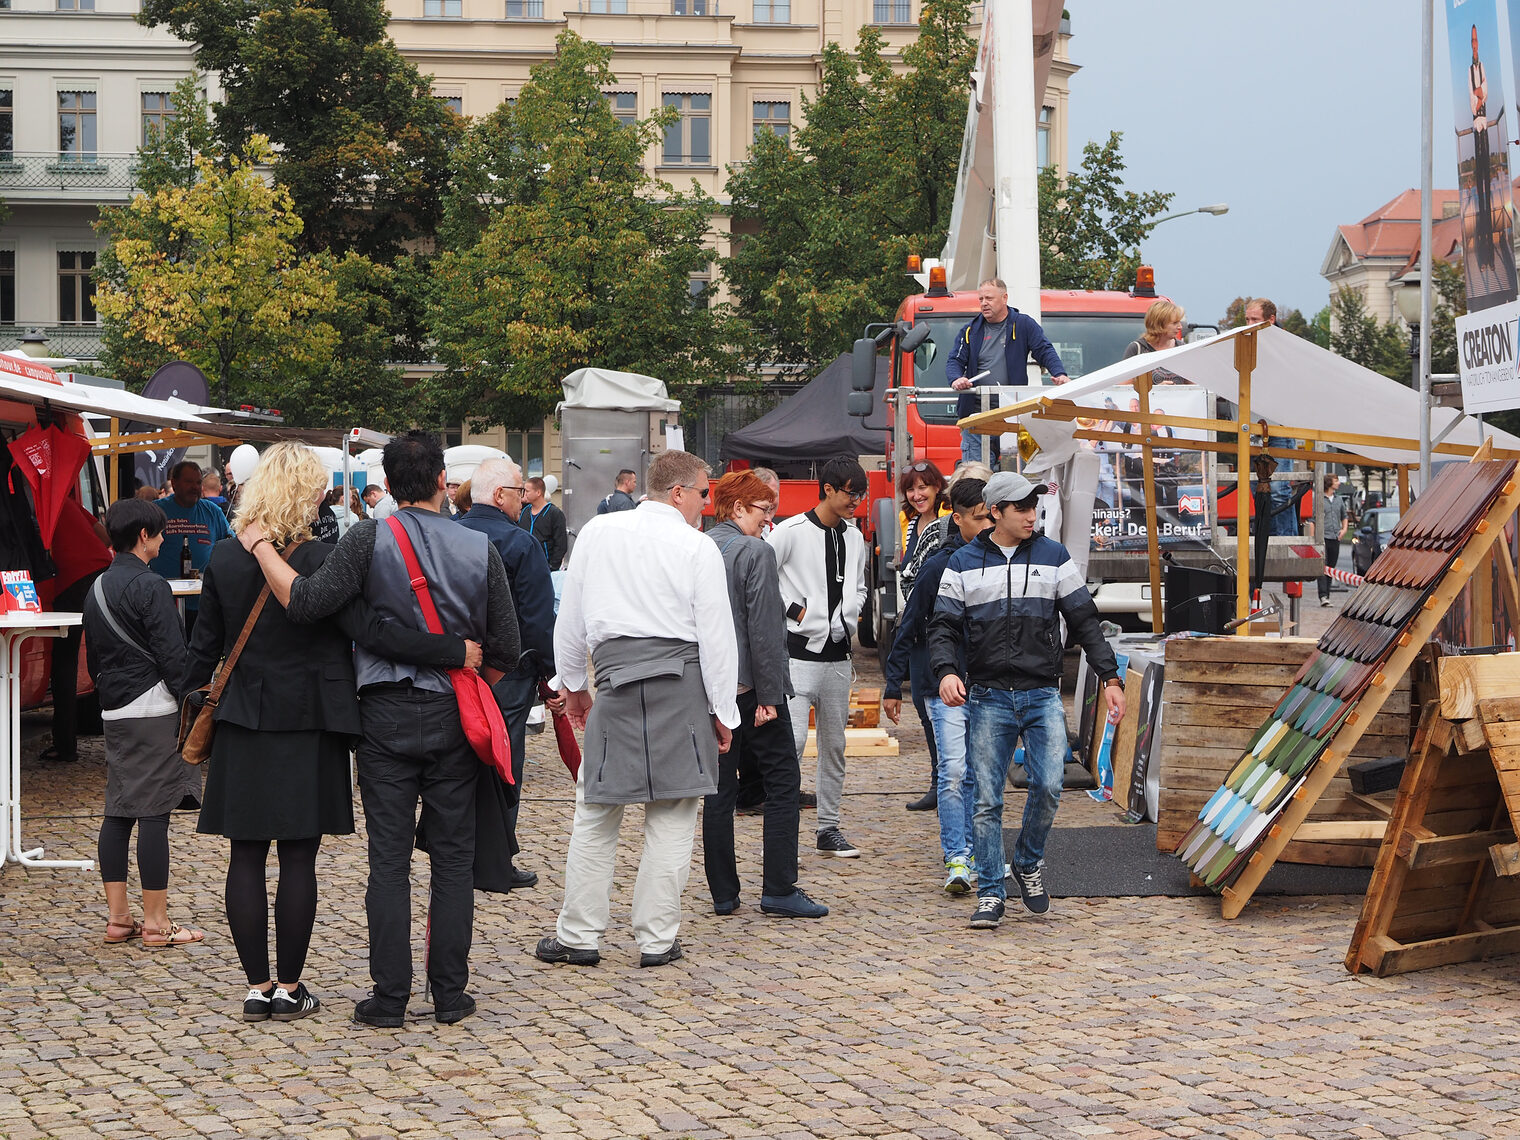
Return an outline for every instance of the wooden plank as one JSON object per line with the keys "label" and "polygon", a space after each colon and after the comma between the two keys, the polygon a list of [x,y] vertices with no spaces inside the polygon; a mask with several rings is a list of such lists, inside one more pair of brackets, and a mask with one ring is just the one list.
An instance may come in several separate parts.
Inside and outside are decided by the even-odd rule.
{"label": "wooden plank", "polygon": [[1480,700],[1480,714],[1485,723],[1502,722],[1520,720],[1520,696],[1500,696]]}
{"label": "wooden plank", "polygon": [[1496,874],[1502,877],[1508,877],[1520,875],[1520,843],[1511,842],[1497,844],[1491,848],[1488,853]]}
{"label": "wooden plank", "polygon": [[1354,842],[1323,842],[1305,843],[1295,839],[1287,844],[1278,858],[1278,862],[1323,866],[1370,867],[1374,865],[1378,852],[1377,844]]}
{"label": "wooden plank", "polygon": [[1383,953],[1375,972],[1381,977],[1441,966],[1484,959],[1493,955],[1520,952],[1520,925],[1504,929],[1461,934],[1390,949]]}
{"label": "wooden plank", "polygon": [[[1275,706],[1285,693],[1287,685],[1240,685],[1192,682],[1179,683],[1168,677],[1165,681],[1163,699],[1170,706],[1184,703],[1238,707],[1248,704],[1263,710],[1263,716]],[[1407,713],[1411,707],[1406,676],[1395,677],[1396,684],[1390,686],[1390,695],[1382,708],[1395,715]]]}
{"label": "wooden plank", "polygon": [[[1358,703],[1356,722],[1343,724],[1319,761],[1307,775],[1300,790],[1281,817],[1282,833],[1263,842],[1223,900],[1222,912],[1227,919],[1237,917],[1287,841],[1312,808],[1384,702],[1435,631],[1455,597],[1460,593],[1471,571],[1458,568],[1445,571],[1407,630],[1408,638],[1396,647],[1381,669],[1382,683],[1369,686]],[[1489,524],[1472,535],[1449,565],[1467,568],[1480,564],[1507,521],[1520,506],[1520,478],[1510,478],[1484,516]],[[1449,742],[1449,729],[1443,736]]]}
{"label": "wooden plank", "polygon": [[1344,840],[1383,840],[1387,827],[1387,821],[1308,821],[1301,823],[1291,838],[1301,842]]}
{"label": "wooden plank", "polygon": [[1507,829],[1424,839],[1401,836],[1398,845],[1399,853],[1410,870],[1456,863],[1475,863],[1488,858],[1491,846],[1514,841],[1514,833]]}
{"label": "wooden plank", "polygon": [[[888,735],[883,728],[845,728],[845,756],[895,756],[899,754],[899,744],[896,738]],[[806,758],[817,758],[816,729],[810,729],[802,756]]]}
{"label": "wooden plank", "polygon": [[1292,682],[1293,678],[1302,666],[1239,661],[1235,662],[1187,662],[1167,663],[1166,678],[1181,683],[1232,684],[1259,686],[1274,686],[1284,691]]}
{"label": "wooden plank", "polygon": [[1451,737],[1450,723],[1439,717],[1438,703],[1432,702],[1425,708],[1416,736],[1416,745],[1403,775],[1394,809],[1391,815],[1345,961],[1346,968],[1354,974],[1364,969],[1377,970],[1386,947],[1378,940],[1387,934],[1409,869],[1397,855],[1397,839],[1410,825],[1422,822],[1425,803],[1436,780]]}
{"label": "wooden plank", "polygon": [[1111,752],[1112,789],[1121,800],[1127,793],[1132,779],[1136,738],[1139,724],[1139,695],[1144,679],[1143,674],[1136,670],[1128,670],[1125,680],[1126,691],[1135,697],[1126,702],[1126,714],[1116,727],[1114,742]]}
{"label": "wooden plank", "polygon": [[1498,586],[1510,630],[1520,636],[1520,583],[1517,579],[1516,569],[1510,549],[1510,542],[1507,534],[1494,545],[1498,560]]}
{"label": "wooden plank", "polygon": [[1478,702],[1485,699],[1510,695],[1520,690],[1520,652],[1466,656],[1443,656],[1437,663],[1440,691],[1440,715],[1450,720],[1466,720],[1478,716]]}
{"label": "wooden plank", "polygon": [[1317,643],[1315,639],[1303,637],[1285,637],[1246,642],[1234,637],[1223,636],[1180,639],[1166,643],[1165,658],[1168,667],[1175,662],[1236,662],[1246,659],[1260,663],[1274,662],[1288,665],[1301,666],[1313,652]]}

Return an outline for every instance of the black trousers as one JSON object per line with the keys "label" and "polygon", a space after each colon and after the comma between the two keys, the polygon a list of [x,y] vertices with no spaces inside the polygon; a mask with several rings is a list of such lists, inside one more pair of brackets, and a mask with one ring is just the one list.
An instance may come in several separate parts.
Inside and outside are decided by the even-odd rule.
{"label": "black trousers", "polygon": [[[1326,538],[1325,543],[1325,565],[1327,569],[1336,567],[1338,561],[1340,542],[1338,538]],[[1328,574],[1321,576],[1318,580],[1318,595],[1321,600],[1328,599],[1331,591],[1331,580]]]}
{"label": "black trousers", "polygon": [[[73,760],[77,758],[78,716],[77,677],[79,653],[82,640],[82,626],[73,626],[65,637],[53,640],[52,649],[50,684],[53,706],[52,731],[53,747],[60,760]],[[57,594],[51,608],[59,612],[82,612],[85,599],[99,574],[97,570]]]}
{"label": "black trousers", "polygon": [[403,687],[366,691],[361,700],[362,738],[357,750],[357,766],[368,835],[369,875],[366,899],[374,993],[387,1012],[404,1010],[412,989],[410,873],[419,797],[423,823],[429,836],[430,876],[430,937],[427,974],[440,1009],[457,1003],[467,984],[474,907],[475,791],[479,761],[463,733],[454,695]]}
{"label": "black trousers", "polygon": [[705,798],[703,817],[704,868],[713,900],[722,903],[740,897],[734,838],[734,811],[740,787],[739,770],[747,758],[758,769],[764,788],[763,854],[762,894],[784,896],[795,892],[798,870],[798,854],[800,771],[786,702],[776,705],[777,718],[758,728],[753,724],[759,701],[752,690],[737,697],[741,720],[728,753],[719,756],[719,791]]}
{"label": "black trousers", "polygon": [[520,849],[517,840],[517,826],[523,781],[527,717],[533,705],[537,703],[537,678],[519,671],[504,677],[492,688],[506,725],[511,752],[513,777],[518,793],[512,803],[508,817],[508,838],[511,851],[514,857]]}
{"label": "black trousers", "polygon": [[936,739],[926,703],[927,697],[938,695],[930,665],[927,642],[923,642],[910,649],[909,680],[912,693],[912,703],[918,715],[925,734],[931,765],[931,779],[929,790],[934,792],[937,788],[938,758]]}

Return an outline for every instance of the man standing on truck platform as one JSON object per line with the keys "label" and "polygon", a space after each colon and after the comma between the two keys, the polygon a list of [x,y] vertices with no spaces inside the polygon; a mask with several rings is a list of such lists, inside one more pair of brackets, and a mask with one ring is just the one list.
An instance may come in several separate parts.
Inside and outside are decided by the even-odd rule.
{"label": "man standing on truck platform", "polygon": [[[955,408],[959,420],[981,411],[981,401],[970,389],[977,386],[1027,385],[1027,361],[1031,357],[1052,376],[1054,382],[1061,385],[1069,380],[1063,363],[1038,322],[1007,305],[1007,285],[999,278],[988,278],[977,287],[980,314],[959,331],[947,362],[946,375],[951,387],[962,393]],[[996,441],[989,442],[990,455],[983,457],[982,436],[962,430],[962,461],[995,462]]]}
{"label": "man standing on truck platform", "polygon": [[1067,749],[1067,723],[1059,689],[1063,654],[1060,619],[1064,618],[1101,680],[1110,723],[1122,720],[1126,701],[1114,654],[1100,630],[1098,612],[1080,571],[1063,545],[1035,531],[1038,497],[1049,489],[1013,472],[997,472],[987,482],[983,498],[995,525],[952,554],[943,573],[929,631],[931,667],[940,684],[939,697],[949,707],[968,705],[969,758],[977,789],[972,838],[980,896],[969,926],[981,929],[997,928],[1003,918],[1006,898],[1002,812],[1007,770],[1022,736],[1028,791],[1021,829],[1012,857],[1012,874],[1027,910],[1045,914],[1051,902],[1043,881],[1044,846],[1060,800]]}

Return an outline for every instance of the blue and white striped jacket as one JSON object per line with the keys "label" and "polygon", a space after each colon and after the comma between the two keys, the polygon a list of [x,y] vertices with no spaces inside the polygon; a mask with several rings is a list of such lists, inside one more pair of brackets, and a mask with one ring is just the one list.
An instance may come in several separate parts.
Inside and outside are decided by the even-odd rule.
{"label": "blue and white striped jacket", "polygon": [[1118,676],[1116,658],[1100,631],[1098,610],[1065,546],[1040,534],[1019,545],[1007,558],[988,531],[953,553],[943,575],[929,629],[930,664],[937,681],[960,672],[958,651],[964,649],[967,684],[1006,690],[1024,690],[1059,685],[1063,648],[1059,619],[1064,617],[1075,641],[1080,643],[1101,680]]}

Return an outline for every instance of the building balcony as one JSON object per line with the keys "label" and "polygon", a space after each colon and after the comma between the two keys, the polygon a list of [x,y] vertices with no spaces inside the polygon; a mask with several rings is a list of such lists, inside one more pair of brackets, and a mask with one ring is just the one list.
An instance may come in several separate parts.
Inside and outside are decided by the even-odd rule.
{"label": "building balcony", "polygon": [[136,174],[137,158],[135,153],[96,153],[88,155],[14,151],[0,153],[0,197],[11,203],[42,202],[125,202],[138,191]]}
{"label": "building balcony", "polygon": [[103,329],[98,325],[91,324],[57,325],[41,325],[34,323],[0,324],[0,351],[16,352],[21,350],[22,337],[38,331],[47,339],[42,348],[47,357],[76,359],[82,362],[98,360],[101,356]]}

